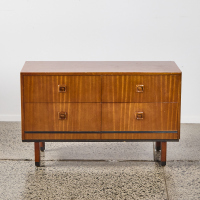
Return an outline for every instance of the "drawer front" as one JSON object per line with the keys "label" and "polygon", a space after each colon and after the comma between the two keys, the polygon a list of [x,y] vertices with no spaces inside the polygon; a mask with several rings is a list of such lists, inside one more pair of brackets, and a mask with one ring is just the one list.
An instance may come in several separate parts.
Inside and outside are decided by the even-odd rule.
{"label": "drawer front", "polygon": [[25,133],[28,131],[33,131],[37,132],[42,131],[50,131],[54,132],[59,131],[101,131],[101,103],[25,103]]}
{"label": "drawer front", "polygon": [[177,75],[162,75],[158,76],[102,76],[102,102],[179,102],[180,98],[181,76]]}
{"label": "drawer front", "polygon": [[24,76],[24,102],[101,102],[101,76]]}
{"label": "drawer front", "polygon": [[178,127],[178,103],[102,103],[102,131],[145,131],[149,132],[150,131],[177,131]]}
{"label": "drawer front", "polygon": [[55,134],[49,133],[29,133],[25,134],[25,140],[30,140],[28,141],[34,140],[51,141],[63,141],[68,140],[66,141],[75,140],[100,140],[101,138],[101,133],[63,133],[53,133]]}

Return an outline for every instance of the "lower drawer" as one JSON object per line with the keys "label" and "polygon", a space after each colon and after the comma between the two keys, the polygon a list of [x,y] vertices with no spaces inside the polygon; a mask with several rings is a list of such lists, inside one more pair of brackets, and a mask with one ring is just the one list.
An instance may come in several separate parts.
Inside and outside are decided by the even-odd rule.
{"label": "lower drawer", "polygon": [[102,103],[102,131],[139,131],[137,132],[144,131],[148,131],[150,135],[150,131],[177,131],[178,127],[178,103]]}
{"label": "lower drawer", "polygon": [[101,131],[101,103],[25,103],[25,133],[29,132],[42,132],[77,131]]}

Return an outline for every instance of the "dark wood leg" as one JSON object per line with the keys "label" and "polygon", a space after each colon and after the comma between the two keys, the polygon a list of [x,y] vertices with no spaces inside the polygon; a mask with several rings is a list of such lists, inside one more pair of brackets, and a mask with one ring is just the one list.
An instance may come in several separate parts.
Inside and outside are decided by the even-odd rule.
{"label": "dark wood leg", "polygon": [[161,166],[165,166],[166,164],[166,160],[167,146],[167,142],[161,142]]}
{"label": "dark wood leg", "polygon": [[39,167],[40,165],[40,147],[39,142],[35,142],[34,144],[35,148],[35,166]]}
{"label": "dark wood leg", "polygon": [[40,150],[43,152],[45,149],[45,142],[40,142]]}
{"label": "dark wood leg", "polygon": [[161,142],[156,142],[156,151],[157,151],[161,150]]}

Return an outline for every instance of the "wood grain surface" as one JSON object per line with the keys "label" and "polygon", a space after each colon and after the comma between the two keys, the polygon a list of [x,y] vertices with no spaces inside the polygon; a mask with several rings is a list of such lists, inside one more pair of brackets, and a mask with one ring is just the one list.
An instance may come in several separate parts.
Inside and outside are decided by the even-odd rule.
{"label": "wood grain surface", "polygon": [[26,139],[25,138],[24,132],[25,120],[24,111],[25,113],[24,108],[24,77],[21,73],[20,75],[20,85],[21,99],[21,126],[22,140]]}
{"label": "wood grain surface", "polygon": [[[21,99],[22,139],[27,141],[64,140],[150,140],[175,140],[180,139],[180,120],[181,98],[181,71],[174,62],[150,61],[143,62],[131,61],[88,61],[80,62],[72,61],[46,62],[46,61],[26,62],[21,72]],[[62,111],[67,112],[67,119],[63,120],[58,120],[58,112]],[[66,85],[66,92],[62,93],[58,93],[58,85]],[[135,114],[137,112],[144,112],[144,119],[137,120]],[[136,85],[144,85],[144,92],[136,92]],[[173,133],[157,133],[153,131],[174,131]],[[68,132],[85,131],[85,133],[62,133],[58,131]],[[138,131],[134,133],[123,133],[123,131]],[[122,131],[122,133],[112,133],[112,131]],[[34,132],[41,131],[41,133],[31,133]],[[139,133],[139,131],[144,131],[143,133]],[[151,133],[145,131],[151,131]]]}
{"label": "wood grain surface", "polygon": [[167,142],[161,142],[161,162],[166,162],[166,158],[167,154],[166,156],[167,150]]}
{"label": "wood grain surface", "polygon": [[[102,103],[102,131],[173,131],[177,130],[177,125],[178,123],[177,118],[177,114],[178,108],[177,103]],[[144,112],[144,119],[136,119],[136,112]]]}
{"label": "wood grain surface", "polygon": [[35,140],[43,140],[41,141],[50,140],[68,140],[100,140],[101,138],[101,134],[99,133],[66,133],[53,133],[55,134],[49,133],[27,133],[29,134],[25,134],[25,140],[30,140],[28,141]]}
{"label": "wood grain surface", "polygon": [[177,133],[127,133],[102,133],[101,135],[101,139],[104,140],[177,140]]}
{"label": "wood grain surface", "polygon": [[25,134],[25,140],[29,141],[33,140],[39,140],[43,141],[48,140],[54,141],[63,140],[109,140],[177,140],[177,133],[127,133],[81,133],[57,133],[51,134],[53,133],[27,133],[29,134]]}
{"label": "wood grain surface", "polygon": [[39,142],[35,142],[34,144],[35,156],[35,162],[38,162],[39,164],[40,160],[40,149]]}
{"label": "wood grain surface", "polygon": [[[162,76],[103,76],[102,79],[102,102],[178,102],[180,97],[178,91],[179,93],[180,87],[180,76],[178,75],[164,75]],[[142,92],[136,92],[136,85],[144,85],[144,91]]]}
{"label": "wood grain surface", "polygon": [[[101,77],[99,76],[24,76],[24,102],[101,102]],[[66,92],[64,93],[59,93],[58,90],[58,85],[66,85]]]}
{"label": "wood grain surface", "polygon": [[171,61],[26,61],[21,72],[25,75],[49,75],[47,74],[56,75],[135,75],[143,75],[148,74],[146,75],[157,74],[155,75],[162,74],[182,74],[175,62]]}
{"label": "wood grain surface", "polygon": [[[25,103],[25,131],[101,131],[101,103]],[[58,120],[58,112],[62,111],[67,112],[67,118],[63,120]]]}

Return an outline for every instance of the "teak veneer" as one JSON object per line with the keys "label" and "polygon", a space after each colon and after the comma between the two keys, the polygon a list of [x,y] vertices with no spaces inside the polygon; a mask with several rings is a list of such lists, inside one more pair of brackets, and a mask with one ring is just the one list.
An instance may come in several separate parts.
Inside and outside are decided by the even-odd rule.
{"label": "teak veneer", "polygon": [[105,142],[120,141],[156,141],[156,151],[161,150],[161,165],[166,165],[166,149],[168,141],[179,141],[180,137],[180,119],[181,97],[181,77],[182,73],[175,63],[171,61],[143,61],[139,62],[127,61],[47,61],[40,62],[38,61],[30,61],[25,63],[20,75],[21,77],[21,99],[22,133],[22,142],[35,142],[35,165],[40,167],[40,150],[45,151],[45,142],[74,141],[100,141]]}

